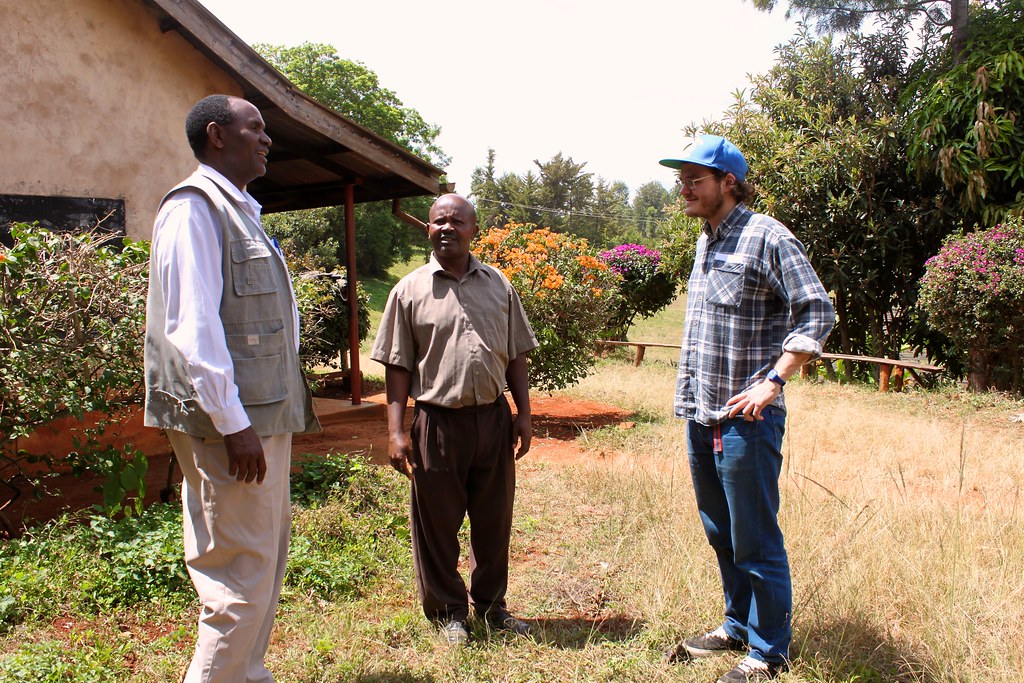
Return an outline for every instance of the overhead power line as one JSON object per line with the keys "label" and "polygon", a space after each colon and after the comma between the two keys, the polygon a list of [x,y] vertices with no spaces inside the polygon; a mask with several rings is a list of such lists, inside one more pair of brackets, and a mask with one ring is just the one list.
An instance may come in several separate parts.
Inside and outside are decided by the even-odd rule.
{"label": "overhead power line", "polygon": [[545,213],[573,217],[582,217],[608,219],[617,219],[636,222],[649,223],[668,220],[664,218],[660,219],[648,218],[649,217],[640,218],[630,215],[603,214],[581,211],[577,211],[534,206],[486,198],[475,197],[473,201],[500,205],[503,207],[513,207]]}

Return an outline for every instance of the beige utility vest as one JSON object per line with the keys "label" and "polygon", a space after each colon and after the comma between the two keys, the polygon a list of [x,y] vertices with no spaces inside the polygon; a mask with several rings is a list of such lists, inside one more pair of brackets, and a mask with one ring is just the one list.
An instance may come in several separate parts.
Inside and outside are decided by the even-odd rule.
{"label": "beige utility vest", "polygon": [[[313,411],[311,396],[303,375],[293,339],[294,311],[287,269],[261,228],[212,180],[194,176],[171,190],[160,204],[184,188],[197,190],[206,196],[221,226],[223,289],[220,313],[240,400],[258,436],[319,431],[320,426]],[[201,438],[221,438],[209,416],[200,408],[183,356],[166,338],[166,297],[151,259],[145,347],[146,399],[144,420],[147,426],[179,431]]]}

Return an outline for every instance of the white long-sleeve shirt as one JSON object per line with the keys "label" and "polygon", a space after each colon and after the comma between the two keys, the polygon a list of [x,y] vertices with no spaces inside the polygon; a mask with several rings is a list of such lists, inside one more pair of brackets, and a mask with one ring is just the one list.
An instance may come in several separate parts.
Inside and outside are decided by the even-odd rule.
{"label": "white long-sleeve shirt", "polygon": [[[222,253],[223,247],[220,226],[203,194],[194,190],[183,190],[164,203],[155,220],[152,244],[153,262],[166,299],[166,337],[184,357],[200,408],[208,414],[219,434],[230,435],[249,427],[251,423],[240,401],[234,379],[233,363],[227,347],[219,311],[223,292]],[[260,226],[261,205],[248,193],[239,189],[212,167],[200,164],[194,175],[202,175],[213,181],[235,199],[253,221]],[[297,350],[299,342],[298,314],[295,310],[293,338]],[[277,258],[284,258],[278,249]],[[291,291],[293,306],[296,299]]]}

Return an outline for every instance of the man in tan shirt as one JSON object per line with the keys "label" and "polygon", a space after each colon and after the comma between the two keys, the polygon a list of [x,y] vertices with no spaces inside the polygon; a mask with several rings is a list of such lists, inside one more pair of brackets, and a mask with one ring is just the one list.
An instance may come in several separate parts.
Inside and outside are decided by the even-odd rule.
{"label": "man in tan shirt", "polygon": [[[439,198],[430,209],[428,231],[433,250],[430,262],[403,278],[390,293],[371,357],[385,365],[391,465],[411,478],[411,536],[418,591],[426,617],[438,625],[442,639],[457,646],[468,641],[469,602],[490,627],[527,636],[530,626],[507,612],[505,599],[515,483],[515,461],[529,451],[532,435],[526,354],[538,346],[517,293],[501,272],[476,260],[469,247],[478,230],[475,209],[464,197],[450,193]],[[468,593],[458,569],[458,532],[467,513],[471,524],[471,579]],[[405,432],[404,420],[408,398],[416,400],[411,435]],[[514,419],[503,392],[507,384],[518,411]]]}

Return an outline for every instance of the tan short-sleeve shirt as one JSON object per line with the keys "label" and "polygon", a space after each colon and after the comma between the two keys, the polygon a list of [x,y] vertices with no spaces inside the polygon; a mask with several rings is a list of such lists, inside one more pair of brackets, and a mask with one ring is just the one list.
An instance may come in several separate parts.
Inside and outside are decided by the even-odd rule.
{"label": "tan short-sleeve shirt", "polygon": [[509,361],[539,346],[517,293],[502,273],[470,256],[469,270],[460,281],[444,270],[432,255],[429,263],[402,278],[390,293],[371,355],[374,361],[404,368],[412,373],[411,394],[415,400],[449,408],[485,405],[495,402],[505,389],[505,375]]}

